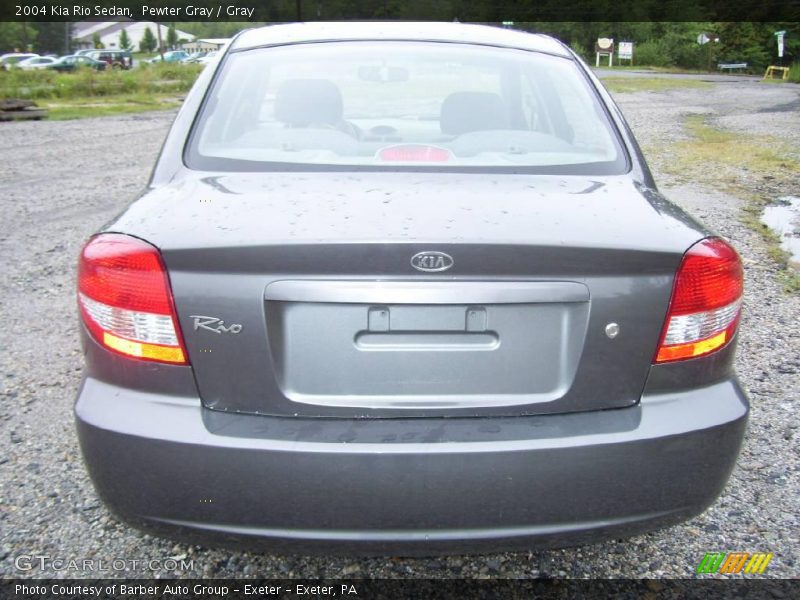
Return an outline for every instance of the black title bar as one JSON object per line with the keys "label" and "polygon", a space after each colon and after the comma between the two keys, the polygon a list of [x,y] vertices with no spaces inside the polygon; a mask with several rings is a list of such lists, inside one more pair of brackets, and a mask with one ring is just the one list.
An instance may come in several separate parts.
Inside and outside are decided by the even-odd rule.
{"label": "black title bar", "polygon": [[681,21],[800,22],[800,0],[637,0],[633,1],[561,0],[407,0],[400,2],[389,0],[204,0],[187,1],[181,0],[89,0],[4,0],[0,5],[0,21],[24,21],[65,22],[87,20],[212,21],[284,22],[310,20],[385,19],[478,22],[528,22],[545,21],[614,22]]}
{"label": "black title bar", "polygon": [[453,579],[431,580],[335,580],[195,579],[191,580],[133,579],[120,580],[52,579],[5,579],[0,582],[0,599],[5,600],[132,600],[309,600],[314,599],[387,600],[492,599],[563,600],[579,598],[585,600],[620,598],[657,600],[661,598],[692,600],[792,598],[800,597],[800,580],[755,579],[641,580],[463,580]]}

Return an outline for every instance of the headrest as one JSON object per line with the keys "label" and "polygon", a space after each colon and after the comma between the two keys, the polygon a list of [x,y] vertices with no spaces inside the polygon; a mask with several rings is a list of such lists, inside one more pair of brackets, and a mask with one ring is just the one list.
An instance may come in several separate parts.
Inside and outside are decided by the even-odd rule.
{"label": "headrest", "polygon": [[509,128],[509,118],[507,109],[501,96],[495,93],[477,92],[455,92],[446,97],[442,105],[440,115],[440,127],[442,132],[446,134],[458,135],[474,131],[505,129]]}
{"label": "headrest", "polygon": [[292,79],[284,82],[277,91],[274,108],[276,119],[291,126],[307,126],[311,124],[319,124],[334,125],[341,121],[343,113],[343,107],[341,94],[338,88],[333,82],[323,79]]}

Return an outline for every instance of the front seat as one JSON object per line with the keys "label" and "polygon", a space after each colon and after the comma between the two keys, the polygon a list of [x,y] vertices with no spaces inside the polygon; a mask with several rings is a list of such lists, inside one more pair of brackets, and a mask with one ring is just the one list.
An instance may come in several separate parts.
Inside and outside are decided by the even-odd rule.
{"label": "front seat", "polygon": [[357,138],[357,128],[343,120],[343,106],[342,97],[339,89],[332,81],[324,79],[291,79],[285,81],[277,90],[274,107],[275,118],[289,127],[296,128],[334,128]]}
{"label": "front seat", "polygon": [[314,125],[336,126],[343,117],[343,107],[341,94],[337,86],[332,81],[321,79],[291,79],[284,82],[277,91],[274,108],[276,119],[292,127],[308,127]]}
{"label": "front seat", "polygon": [[509,112],[504,100],[499,94],[484,92],[455,92],[447,96],[442,104],[440,112],[440,126],[442,133],[450,135],[460,135],[471,132],[478,131],[508,129],[510,125]]}

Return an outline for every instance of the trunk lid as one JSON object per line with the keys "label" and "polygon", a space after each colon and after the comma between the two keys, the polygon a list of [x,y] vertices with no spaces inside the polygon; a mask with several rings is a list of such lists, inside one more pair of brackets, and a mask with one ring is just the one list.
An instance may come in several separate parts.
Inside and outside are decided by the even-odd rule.
{"label": "trunk lid", "polygon": [[[150,191],[107,229],[139,236],[160,247],[168,268],[183,333],[203,402],[209,407],[234,412],[332,417],[537,414],[623,407],[639,401],[668,305],[674,273],[686,248],[707,234],[692,220],[652,191],[640,189],[626,177],[605,178],[397,173],[336,174],[274,173],[191,177]],[[606,334],[610,324],[618,324],[619,335]]]}

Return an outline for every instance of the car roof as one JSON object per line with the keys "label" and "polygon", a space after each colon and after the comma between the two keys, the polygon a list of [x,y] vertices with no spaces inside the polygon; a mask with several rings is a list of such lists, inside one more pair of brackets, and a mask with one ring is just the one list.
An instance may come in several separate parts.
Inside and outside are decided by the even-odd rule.
{"label": "car roof", "polygon": [[323,41],[378,40],[428,41],[489,45],[535,51],[567,57],[569,53],[561,43],[551,37],[491,26],[443,22],[312,22],[275,25],[245,31],[232,41],[232,51],[243,50],[264,46]]}

